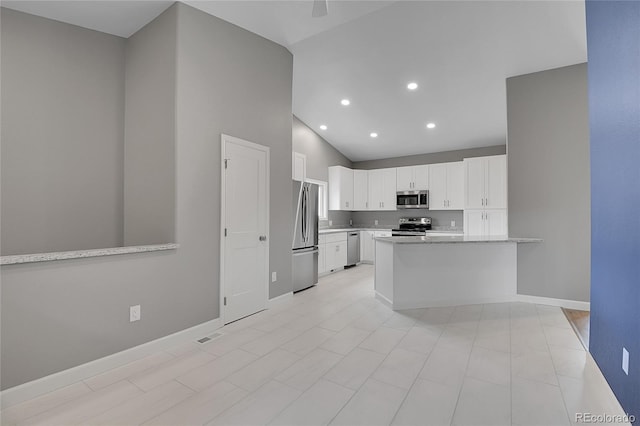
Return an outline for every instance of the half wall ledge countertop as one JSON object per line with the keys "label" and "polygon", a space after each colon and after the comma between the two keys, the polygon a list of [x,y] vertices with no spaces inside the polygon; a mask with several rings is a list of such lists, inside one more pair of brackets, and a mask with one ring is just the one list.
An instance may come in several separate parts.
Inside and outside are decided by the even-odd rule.
{"label": "half wall ledge countertop", "polygon": [[486,237],[474,236],[399,236],[395,237],[377,237],[376,241],[387,242],[397,244],[420,244],[443,243],[538,243],[543,241],[542,239],[534,238],[521,238],[501,236],[490,236]]}
{"label": "half wall ledge countertop", "polygon": [[169,243],[165,244],[161,244],[121,247],[97,249],[57,252],[4,256],[0,256],[0,265],[6,265],[63,260],[107,256],[137,253],[152,252],[158,251],[173,250],[178,248],[180,244],[174,243]]}

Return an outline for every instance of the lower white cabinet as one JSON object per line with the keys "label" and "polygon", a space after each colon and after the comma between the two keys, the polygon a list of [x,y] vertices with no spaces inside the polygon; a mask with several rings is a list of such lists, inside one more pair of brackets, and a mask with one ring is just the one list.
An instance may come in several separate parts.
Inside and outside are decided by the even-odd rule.
{"label": "lower white cabinet", "polygon": [[374,231],[365,230],[361,231],[360,240],[360,246],[361,262],[369,263],[373,263],[374,259],[374,252],[375,246],[374,235]]}
{"label": "lower white cabinet", "polygon": [[321,235],[319,237],[318,273],[321,274],[331,272],[331,271],[345,266],[347,262],[347,232],[339,232],[337,233],[333,233]]}
{"label": "lower white cabinet", "polygon": [[507,222],[507,209],[501,209],[487,210],[479,209],[468,209],[464,211],[464,231],[465,235],[476,236],[483,236],[506,235],[508,231]]}
{"label": "lower white cabinet", "polygon": [[388,237],[392,236],[391,230],[378,230],[374,231],[370,230],[361,231],[361,261],[367,263],[375,263],[375,237]]}
{"label": "lower white cabinet", "polygon": [[345,266],[347,262],[347,240],[333,243],[327,243],[326,252],[325,263],[327,271],[331,271]]}
{"label": "lower white cabinet", "polygon": [[318,244],[318,274],[322,274],[326,272],[326,243],[323,242]]}

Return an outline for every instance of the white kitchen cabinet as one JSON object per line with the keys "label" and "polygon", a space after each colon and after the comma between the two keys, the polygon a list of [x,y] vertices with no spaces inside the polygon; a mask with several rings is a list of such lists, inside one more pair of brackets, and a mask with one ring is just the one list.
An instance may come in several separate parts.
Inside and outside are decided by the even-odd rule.
{"label": "white kitchen cabinet", "polygon": [[353,183],[354,181],[353,190],[353,210],[361,211],[368,209],[368,196],[369,192],[368,187],[368,176],[369,174],[367,170],[353,170]]}
{"label": "white kitchen cabinet", "polygon": [[399,191],[428,190],[429,188],[429,165],[419,165],[415,166],[401,167],[397,168],[397,181],[396,190]]}
{"label": "white kitchen cabinet", "polygon": [[486,236],[507,235],[508,230],[507,223],[507,209],[494,209],[490,210],[478,209],[466,209],[464,212],[464,231],[465,235],[476,236]]}
{"label": "white kitchen cabinet", "polygon": [[373,263],[374,259],[374,250],[375,246],[374,239],[374,231],[365,230],[361,231],[360,240],[360,244],[361,262],[368,263]]}
{"label": "white kitchen cabinet", "polygon": [[396,210],[396,168],[389,168],[387,169],[381,169],[369,170],[368,177],[368,210]]}
{"label": "white kitchen cabinet", "polygon": [[292,152],[292,176],[293,180],[300,181],[304,181],[306,178],[306,155],[298,152]]}
{"label": "white kitchen cabinet", "polygon": [[347,233],[345,232],[326,234],[325,270],[327,272],[346,266],[347,261]]}
{"label": "white kitchen cabinet", "polygon": [[322,274],[326,272],[326,243],[319,243],[318,246],[318,274]]}
{"label": "white kitchen cabinet", "polygon": [[329,175],[329,210],[345,210],[347,211],[354,210],[354,175],[352,170],[342,166],[333,166],[328,169]]}
{"label": "white kitchen cabinet", "polygon": [[449,163],[429,164],[429,210],[462,210],[464,205],[464,175],[463,162],[453,162]]}
{"label": "white kitchen cabinet", "polygon": [[361,231],[361,261],[365,263],[375,263],[375,237],[389,237],[392,235],[391,230],[378,230],[374,231],[370,230]]}
{"label": "white kitchen cabinet", "polygon": [[465,182],[465,209],[502,209],[507,208],[507,178],[506,155],[499,155],[497,156],[470,158],[464,160]]}

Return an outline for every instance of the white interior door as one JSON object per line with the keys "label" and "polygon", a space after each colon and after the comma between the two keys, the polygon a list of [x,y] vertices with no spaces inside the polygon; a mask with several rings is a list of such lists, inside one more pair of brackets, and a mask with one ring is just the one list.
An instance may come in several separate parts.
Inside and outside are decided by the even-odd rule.
{"label": "white interior door", "polygon": [[222,237],[223,261],[222,278],[224,322],[228,323],[262,310],[266,308],[268,296],[268,263],[269,245],[268,239],[269,175],[269,148],[231,137],[222,135],[222,146],[224,163],[223,168],[223,233]]}

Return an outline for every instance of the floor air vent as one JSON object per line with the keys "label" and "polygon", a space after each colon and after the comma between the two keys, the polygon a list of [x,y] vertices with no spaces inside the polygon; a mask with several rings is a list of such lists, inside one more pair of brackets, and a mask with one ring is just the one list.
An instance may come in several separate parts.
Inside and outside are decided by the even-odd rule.
{"label": "floor air vent", "polygon": [[221,333],[214,333],[214,334],[202,338],[197,340],[197,342],[203,344],[220,337],[224,334]]}

